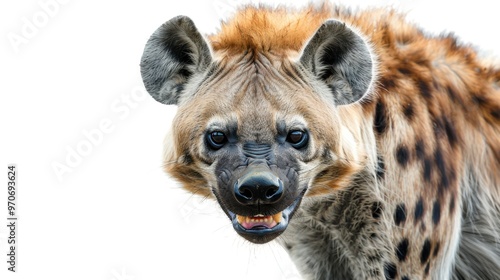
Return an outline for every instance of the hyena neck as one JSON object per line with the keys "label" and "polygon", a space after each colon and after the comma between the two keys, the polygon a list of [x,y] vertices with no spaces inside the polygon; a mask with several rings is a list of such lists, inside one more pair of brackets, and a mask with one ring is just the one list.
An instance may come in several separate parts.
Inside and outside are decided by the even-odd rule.
{"label": "hyena neck", "polygon": [[385,244],[390,244],[389,238],[385,233],[389,232],[380,221],[383,210],[373,186],[377,183],[371,171],[367,169],[357,174],[349,187],[335,192],[327,197],[316,197],[305,199],[301,207],[281,240],[299,269],[305,273],[306,279],[369,279],[373,276],[376,280],[383,275],[385,252]]}

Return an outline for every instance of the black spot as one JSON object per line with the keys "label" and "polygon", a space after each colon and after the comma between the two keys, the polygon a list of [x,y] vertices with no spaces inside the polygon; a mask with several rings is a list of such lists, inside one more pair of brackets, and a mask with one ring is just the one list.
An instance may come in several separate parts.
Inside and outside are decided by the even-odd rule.
{"label": "black spot", "polygon": [[422,219],[424,212],[424,203],[422,198],[421,196],[417,203],[415,207],[414,218],[414,222],[416,223]]}
{"label": "black spot", "polygon": [[399,66],[398,71],[402,74],[407,75],[411,75],[412,73],[411,69],[405,65],[400,67]]}
{"label": "black spot", "polygon": [[383,88],[387,90],[387,89],[394,88],[396,86],[395,81],[396,78],[388,76],[383,76],[379,81]]}
{"label": "black spot", "polygon": [[420,260],[422,265],[426,263],[428,260],[430,255],[431,249],[431,243],[429,239],[427,238],[424,243],[420,256]]}
{"label": "black spot", "polygon": [[404,276],[400,279],[403,280],[409,280],[411,279],[407,276]]}
{"label": "black spot", "polygon": [[382,206],[381,202],[374,202],[371,207],[372,215],[373,218],[376,219],[380,218],[382,211]]}
{"label": "black spot", "polygon": [[448,137],[449,142],[452,147],[455,147],[458,141],[458,138],[456,130],[452,123],[450,122],[448,118],[444,117],[443,116],[443,120],[447,137]]}
{"label": "black spot", "polygon": [[432,161],[430,159],[426,159],[425,158],[423,167],[424,169],[424,179],[426,182],[430,182],[431,181],[432,167]]}
{"label": "black spot", "polygon": [[439,201],[435,201],[433,206],[432,217],[432,218],[434,225],[437,225],[439,223],[441,215],[441,207]]}
{"label": "black spot", "polygon": [[396,157],[397,161],[402,167],[406,167],[410,159],[410,153],[407,147],[403,145],[401,145],[397,148],[396,153]]}
{"label": "black spot", "polygon": [[408,103],[405,105],[403,105],[403,112],[407,119],[410,121],[412,120],[414,116],[414,112],[413,103]]}
{"label": "black spot", "polygon": [[400,262],[401,261],[405,261],[407,256],[409,246],[409,242],[407,238],[404,238],[397,246],[396,250],[396,254]]}
{"label": "black spot", "polygon": [[187,165],[193,164],[194,162],[194,161],[191,155],[187,152],[185,154],[184,152],[183,162]]}
{"label": "black spot", "polygon": [[316,178],[320,178],[325,176],[330,173],[328,170],[324,170],[320,172],[316,175]]}
{"label": "black spot", "polygon": [[435,245],[433,252],[433,257],[436,257],[439,251],[440,247],[440,243],[438,241]]}
{"label": "black spot", "polygon": [[378,236],[376,233],[371,233],[370,236],[371,239],[375,239],[379,237]]}
{"label": "black spot", "polygon": [[387,130],[388,124],[388,119],[385,105],[382,101],[378,100],[376,107],[376,110],[374,120],[374,126],[376,130],[379,134],[383,134]]}
{"label": "black spot", "polygon": [[427,276],[429,273],[430,265],[428,262],[424,270],[424,276]]}
{"label": "black spot", "polygon": [[478,95],[477,93],[473,93],[472,98],[471,97],[472,102],[478,106],[483,106],[489,102],[488,98],[482,95]]}
{"label": "black spot", "polygon": [[395,279],[397,272],[397,268],[395,264],[393,263],[386,263],[384,267],[384,273],[385,277],[387,280],[391,279]]}
{"label": "black spot", "polygon": [[376,172],[377,176],[378,179],[381,180],[384,178],[385,170],[385,163],[383,157],[380,156],[380,154],[377,158],[378,167]]}
{"label": "black spot", "polygon": [[441,150],[440,148],[437,148],[435,152],[435,153],[434,157],[437,168],[441,176],[441,179],[439,187],[440,187],[440,192],[448,188],[450,184],[449,179],[446,172],[446,163]]}
{"label": "black spot", "polygon": [[497,109],[492,109],[491,112],[491,114],[495,119],[500,120],[500,108],[495,108]]}
{"label": "black spot", "polygon": [[486,97],[483,95],[475,94],[474,96],[473,94],[472,100],[474,103],[480,106],[482,106],[490,102],[487,97]]}
{"label": "black spot", "polygon": [[421,139],[417,139],[416,142],[415,147],[416,157],[420,160],[424,160],[425,156],[425,145],[423,140]]}
{"label": "black spot", "polygon": [[406,209],[405,204],[399,204],[398,206],[397,204],[396,210],[394,216],[394,220],[396,225],[398,225],[398,226],[406,221]]}
{"label": "black spot", "polygon": [[436,136],[436,137],[440,138],[444,136],[444,124],[442,120],[440,119],[434,119],[433,123],[433,127],[434,133]]}
{"label": "black spot", "polygon": [[428,83],[424,81],[420,81],[419,80],[418,85],[420,92],[424,98],[428,99],[432,97],[430,89]]}

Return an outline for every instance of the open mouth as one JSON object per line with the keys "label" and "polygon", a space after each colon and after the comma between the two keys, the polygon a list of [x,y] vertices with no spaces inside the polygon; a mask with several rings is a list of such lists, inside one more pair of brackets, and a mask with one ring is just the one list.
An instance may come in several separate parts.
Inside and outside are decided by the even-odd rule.
{"label": "open mouth", "polygon": [[251,242],[260,244],[269,242],[281,234],[286,229],[291,218],[300,204],[300,203],[304,193],[303,191],[293,202],[290,206],[279,212],[272,215],[257,214],[252,216],[247,216],[239,215],[227,210],[228,215],[232,221],[233,227],[237,233]]}
{"label": "open mouth", "polygon": [[256,229],[271,229],[281,222],[282,218],[282,211],[276,214],[271,216],[266,216],[259,214],[252,216],[253,217],[236,215],[236,219],[240,226],[247,230]]}

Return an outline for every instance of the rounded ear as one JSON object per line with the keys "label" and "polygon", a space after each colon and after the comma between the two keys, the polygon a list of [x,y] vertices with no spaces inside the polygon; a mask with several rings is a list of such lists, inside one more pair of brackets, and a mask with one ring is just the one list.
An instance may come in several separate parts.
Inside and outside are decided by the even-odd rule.
{"label": "rounded ear", "polygon": [[344,105],[356,102],[363,98],[369,89],[373,78],[373,63],[371,54],[369,48],[363,39],[345,24],[335,20],[327,20],[315,33],[306,45],[300,58],[300,62],[319,79],[326,83],[330,89],[336,105]]}
{"label": "rounded ear", "polygon": [[147,91],[158,101],[165,104],[177,104],[184,91],[184,88],[190,77],[195,74],[203,72],[210,64],[212,60],[210,50],[206,41],[198,31],[192,20],[185,16],[178,16],[168,21],[158,28],[151,36],[146,44],[140,63],[142,78]]}

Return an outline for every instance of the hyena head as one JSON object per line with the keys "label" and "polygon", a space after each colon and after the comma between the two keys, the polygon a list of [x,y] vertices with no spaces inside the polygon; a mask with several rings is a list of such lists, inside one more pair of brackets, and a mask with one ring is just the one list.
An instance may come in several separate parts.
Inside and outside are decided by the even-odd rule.
{"label": "hyena head", "polygon": [[286,228],[303,197],[323,194],[346,185],[361,167],[363,152],[352,133],[356,128],[347,128],[339,116],[339,106],[354,106],[370,90],[373,73],[373,63],[369,48],[363,39],[343,23],[328,19],[326,14],[320,17],[297,13],[291,16],[282,10],[266,10],[262,8],[246,8],[241,15],[225,25],[220,33],[205,40],[188,17],[180,16],[169,20],[156,30],[147,42],[141,61],[141,72],[146,89],[159,102],[179,105],[171,133],[167,138],[164,158],[166,171],[183,184],[188,191],[205,196],[215,197],[231,221],[237,233],[254,243],[265,243],[280,235]]}

